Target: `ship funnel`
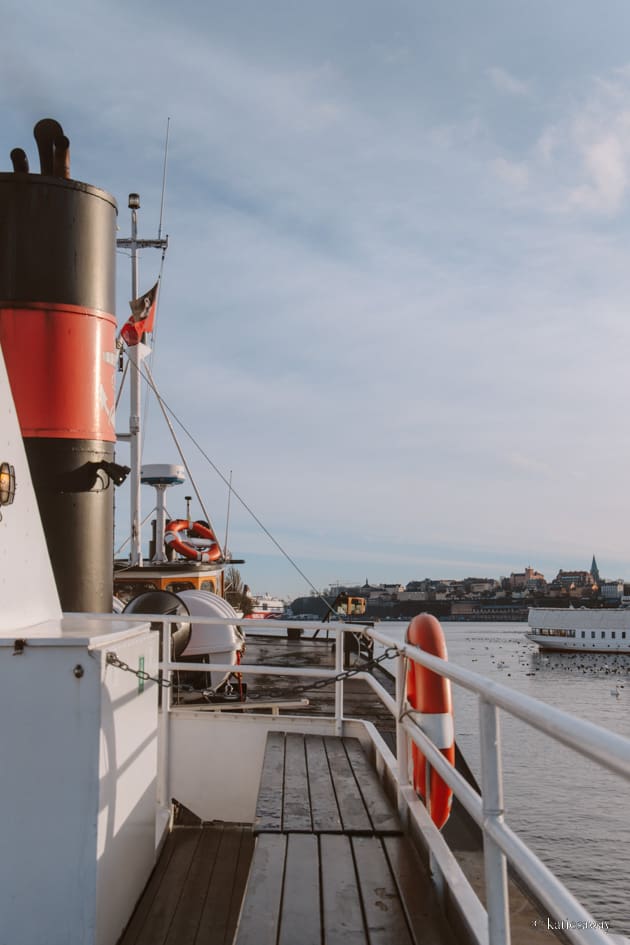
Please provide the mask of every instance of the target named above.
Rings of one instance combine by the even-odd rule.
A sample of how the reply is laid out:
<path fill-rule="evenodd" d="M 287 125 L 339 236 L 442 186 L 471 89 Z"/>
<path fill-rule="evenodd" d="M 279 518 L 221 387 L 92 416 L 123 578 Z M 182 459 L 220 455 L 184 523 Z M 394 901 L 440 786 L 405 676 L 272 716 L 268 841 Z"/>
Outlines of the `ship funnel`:
<path fill-rule="evenodd" d="M 25 153 L 16 148 L 12 153 L 13 172 L 0 174 L 0 247 L 10 247 L 10 252 L 0 252 L 0 344 L 8 373 L 62 608 L 65 612 L 108 612 L 111 606 L 113 578 L 113 489 L 124 477 L 124 469 L 115 462 L 115 393 L 116 344 L 115 293 L 116 201 L 100 188 L 69 179 L 69 144 L 58 121 L 47 118 L 34 125 L 42 173 L 29 173 Z"/>
<path fill-rule="evenodd" d="M 70 177 L 69 156 L 69 140 L 64 134 L 61 126 L 55 119 L 47 118 L 39 121 L 34 127 L 34 135 L 39 153 L 41 174 L 45 176 L 55 176 L 67 179 Z"/>

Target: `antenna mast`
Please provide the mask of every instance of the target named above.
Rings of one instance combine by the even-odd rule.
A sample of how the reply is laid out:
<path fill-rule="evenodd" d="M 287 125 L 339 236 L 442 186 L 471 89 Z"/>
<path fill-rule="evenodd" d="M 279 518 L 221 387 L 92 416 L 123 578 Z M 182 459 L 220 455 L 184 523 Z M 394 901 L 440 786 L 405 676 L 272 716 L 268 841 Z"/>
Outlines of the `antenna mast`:
<path fill-rule="evenodd" d="M 170 116 L 167 121 L 165 144 L 165 149 L 163 169 L 162 190 L 161 196 L 160 213 L 158 232 L 158 240 L 161 239 L 162 231 L 162 226 L 165 194 L 167 167 L 170 120 Z"/>
<path fill-rule="evenodd" d="M 131 366 L 129 434 L 118 437 L 122 439 L 128 439 L 130 443 L 130 485 L 131 489 L 130 506 L 131 543 L 130 562 L 132 566 L 142 566 L 141 527 L 141 481 L 140 477 L 141 455 L 140 421 L 141 399 L 141 363 L 150 350 L 141 342 L 128 348 L 128 355 Z M 165 251 L 168 245 L 168 238 L 153 240 L 137 239 L 137 212 L 140 207 L 140 196 L 136 193 L 130 193 L 128 203 L 131 214 L 131 237 L 116 239 L 117 247 L 130 249 L 131 261 L 131 286 L 132 300 L 138 299 L 138 250 L 142 248 L 158 248 Z"/>

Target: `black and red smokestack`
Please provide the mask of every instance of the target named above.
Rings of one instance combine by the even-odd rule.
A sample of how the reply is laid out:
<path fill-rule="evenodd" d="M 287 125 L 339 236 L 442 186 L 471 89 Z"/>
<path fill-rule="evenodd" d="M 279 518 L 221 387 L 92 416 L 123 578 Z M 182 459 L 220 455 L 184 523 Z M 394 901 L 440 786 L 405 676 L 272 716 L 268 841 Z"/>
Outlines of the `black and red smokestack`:
<path fill-rule="evenodd" d="M 70 179 L 69 143 L 58 122 L 46 118 L 34 127 L 42 174 L 30 173 L 27 156 L 20 148 L 12 150 L 13 173 L 0 173 L 0 341 L 6 362 L 63 610 L 111 612 L 113 575 L 113 489 L 115 373 L 115 241 L 117 206 L 114 198 L 101 189 Z"/>

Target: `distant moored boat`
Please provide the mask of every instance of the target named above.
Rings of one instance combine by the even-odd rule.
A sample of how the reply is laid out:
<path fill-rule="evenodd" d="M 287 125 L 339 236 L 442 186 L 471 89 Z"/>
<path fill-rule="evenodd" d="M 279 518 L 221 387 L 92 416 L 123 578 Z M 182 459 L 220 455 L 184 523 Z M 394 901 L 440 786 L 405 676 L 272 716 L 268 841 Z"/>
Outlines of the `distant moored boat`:
<path fill-rule="evenodd" d="M 529 630 L 525 634 L 527 638 L 544 650 L 578 652 L 630 653 L 630 609 L 622 608 L 614 610 L 608 609 L 572 608 L 531 608 L 528 615 Z"/>

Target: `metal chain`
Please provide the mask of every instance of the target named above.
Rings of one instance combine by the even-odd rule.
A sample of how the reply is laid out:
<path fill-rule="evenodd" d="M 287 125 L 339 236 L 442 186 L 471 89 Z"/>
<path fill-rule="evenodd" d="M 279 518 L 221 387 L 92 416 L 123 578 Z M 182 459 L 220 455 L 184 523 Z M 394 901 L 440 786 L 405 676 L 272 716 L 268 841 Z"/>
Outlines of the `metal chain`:
<path fill-rule="evenodd" d="M 389 646 L 381 656 L 371 659 L 352 668 L 340 672 L 333 677 L 318 680 L 292 689 L 289 694 L 293 695 L 308 691 L 322 689 L 331 684 L 350 678 L 363 672 L 369 671 L 387 659 L 395 658 L 399 653 L 397 646 Z M 193 692 L 193 687 L 189 686 L 180 687 L 176 686 L 173 681 L 163 677 L 154 677 L 144 670 L 134 669 L 125 662 L 119 659 L 115 653 L 110 651 L 106 655 L 106 663 L 124 671 L 129 672 L 144 681 L 152 681 L 164 688 L 183 688 Z M 264 693 L 249 697 L 254 700 L 264 698 Z"/>
<path fill-rule="evenodd" d="M 335 683 L 352 677 L 359 674 L 370 670 L 387 659 L 393 658 L 399 655 L 399 649 L 395 646 L 389 646 L 381 656 L 366 661 L 366 662 L 358 664 L 354 667 L 340 672 L 333 677 L 322 679 L 296 687 L 295 687 L 285 694 L 291 696 L 314 690 L 319 690 Z M 265 693 L 258 694 L 248 697 L 254 700 L 264 698 Z"/>
<path fill-rule="evenodd" d="M 138 669 L 134 669 L 125 662 L 119 659 L 114 652 L 109 651 L 106 655 L 106 663 L 124 671 L 129 672 L 134 675 L 139 679 L 145 681 L 152 681 L 164 688 L 170 688 L 174 686 L 173 681 L 163 677 L 156 677 L 152 676 L 146 671 Z"/>

